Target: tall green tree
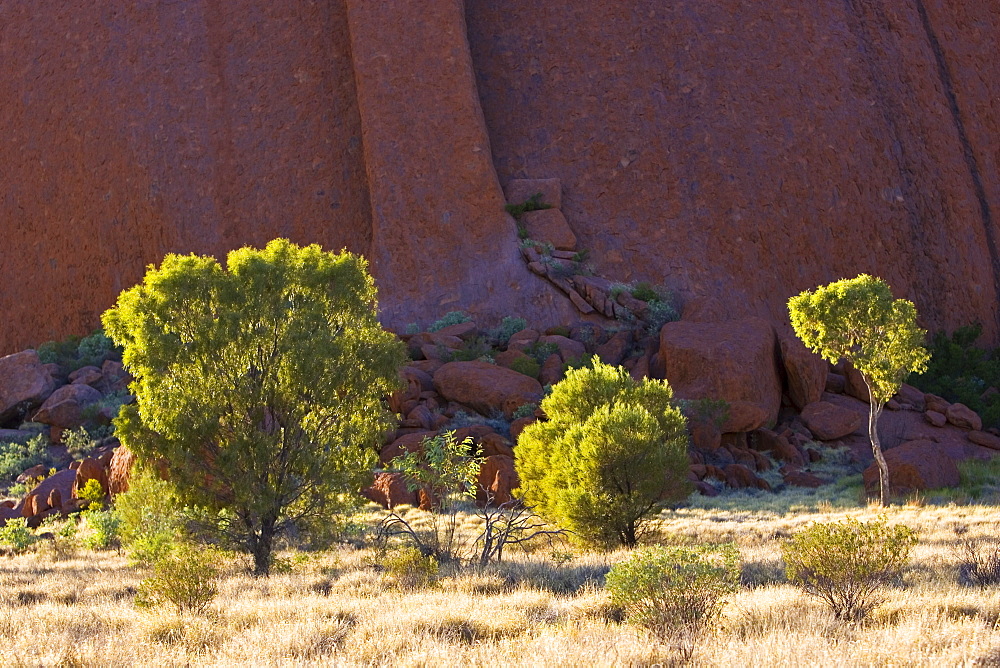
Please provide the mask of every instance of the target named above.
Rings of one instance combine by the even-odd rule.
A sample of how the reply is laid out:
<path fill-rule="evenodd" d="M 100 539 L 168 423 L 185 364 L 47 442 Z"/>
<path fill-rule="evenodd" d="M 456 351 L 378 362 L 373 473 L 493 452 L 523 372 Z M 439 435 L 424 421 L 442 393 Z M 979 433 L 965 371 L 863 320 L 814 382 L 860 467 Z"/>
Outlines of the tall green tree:
<path fill-rule="evenodd" d="M 261 249 L 244 248 L 229 253 L 225 269 L 212 257 L 168 255 L 158 269 L 151 266 L 142 283 L 124 292 L 102 319 L 107 334 L 124 349 L 123 363 L 135 378 L 131 388 L 137 403 L 123 408 L 114 425 L 121 440 L 145 462 L 164 461 L 181 502 L 219 513 L 218 530 L 252 554 L 255 574 L 268 574 L 277 537 L 288 529 L 332 522 L 331 515 L 349 506 L 375 463 L 372 445 L 390 422 L 382 399 L 396 388 L 405 350 L 392 334 L 382 328 L 376 318 L 376 291 L 364 259 L 349 253 L 331 254 L 314 245 L 301 247 L 279 238 Z"/>
<path fill-rule="evenodd" d="M 880 470 L 880 503 L 886 506 L 889 496 L 889 473 L 877 432 L 877 424 L 885 404 L 898 390 L 910 372 L 920 372 L 926 369 L 929 354 L 923 346 L 926 332 L 916 325 L 917 312 L 912 302 L 902 299 L 894 299 L 887 283 L 881 279 L 862 274 L 853 279 L 844 279 L 792 297 L 789 301 L 791 323 L 796 333 L 807 347 L 834 364 L 841 359 L 849 361 L 861 374 L 869 390 L 869 434 L 874 456 Z"/>
<path fill-rule="evenodd" d="M 592 368 L 571 369 L 540 404 L 548 419 L 531 424 L 520 434 L 515 452 L 515 466 L 521 482 L 520 493 L 526 503 L 547 519 L 561 525 L 587 543 L 636 545 L 645 520 L 661 504 L 683 499 L 689 493 L 686 420 L 672 402 L 672 391 L 667 382 L 649 379 L 636 383 L 624 368 L 607 365 L 594 356 Z"/>

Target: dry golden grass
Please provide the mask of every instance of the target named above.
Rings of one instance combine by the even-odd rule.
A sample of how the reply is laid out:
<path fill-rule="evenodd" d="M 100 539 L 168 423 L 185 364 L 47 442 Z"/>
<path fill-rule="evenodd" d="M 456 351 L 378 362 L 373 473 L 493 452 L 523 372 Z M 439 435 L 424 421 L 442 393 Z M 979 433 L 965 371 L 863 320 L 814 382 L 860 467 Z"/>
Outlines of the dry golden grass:
<path fill-rule="evenodd" d="M 418 590 L 400 589 L 369 563 L 372 552 L 347 547 L 302 561 L 289 573 L 256 580 L 243 574 L 238 564 L 227 565 L 217 598 L 204 615 L 180 614 L 168 608 L 138 609 L 133 601 L 143 573 L 114 552 L 82 552 L 63 560 L 46 551 L 0 558 L 0 666 L 273 665 L 477 665 L 548 666 L 669 664 L 675 656 L 640 630 L 621 623 L 601 589 L 604 572 L 625 553 L 579 553 L 565 565 L 555 563 L 546 548 L 533 555 L 515 554 L 506 562 L 485 571 L 444 569 L 437 587 Z M 691 509 L 663 514 L 661 536 L 676 541 L 736 540 L 742 553 L 744 586 L 729 601 L 721 624 L 699 642 L 693 664 L 708 666 L 947 666 L 1000 665 L 1000 587 L 980 589 L 959 585 L 953 525 L 967 524 L 969 536 L 995 537 L 999 518 L 995 507 L 923 506 L 916 504 L 886 510 L 889 520 L 919 529 L 921 540 L 901 588 L 894 589 L 869 622 L 856 626 L 836 622 L 823 606 L 784 582 L 779 546 L 781 538 L 812 521 L 825 521 L 849 515 L 871 519 L 880 511 L 861 507 L 789 513 L 760 508 L 749 510 Z"/>

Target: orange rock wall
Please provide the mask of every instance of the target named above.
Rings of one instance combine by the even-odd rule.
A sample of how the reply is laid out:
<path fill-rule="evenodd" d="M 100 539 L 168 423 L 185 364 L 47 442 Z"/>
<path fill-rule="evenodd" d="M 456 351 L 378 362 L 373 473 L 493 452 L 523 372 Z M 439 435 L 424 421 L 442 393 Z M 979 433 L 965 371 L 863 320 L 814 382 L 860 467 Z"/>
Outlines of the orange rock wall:
<path fill-rule="evenodd" d="M 979 319 L 996 341 L 998 277 L 996 213 L 1000 207 L 1000 1 L 893 0 L 721 2 L 638 0 L 604 3 L 469 0 L 470 41 L 499 178 L 559 177 L 563 184 L 563 213 L 604 276 L 665 282 L 687 297 L 712 293 L 732 309 L 784 320 L 787 296 L 824 282 L 868 271 L 885 277 L 900 294 L 915 300 L 927 326 L 950 328 Z"/>
<path fill-rule="evenodd" d="M 519 177 L 562 179 L 564 214 L 601 274 L 612 279 L 665 281 L 683 296 L 714 295 L 730 310 L 782 320 L 787 296 L 817 284 L 864 271 L 880 274 L 916 303 L 928 328 L 953 327 L 980 319 L 990 340 L 998 341 L 1000 168 L 1000 0 L 775 0 L 769 3 L 630 0 L 625 2 L 442 0 L 388 4 L 372 0 L 140 3 L 55 0 L 43 6 L 9 2 L 0 11 L 0 302 L 0 353 L 96 327 L 98 314 L 167 251 L 213 253 L 279 236 L 362 252 L 371 257 L 388 323 L 426 322 L 452 309 L 565 320 L 569 306 L 519 263 L 513 223 L 502 211 L 501 185 Z"/>

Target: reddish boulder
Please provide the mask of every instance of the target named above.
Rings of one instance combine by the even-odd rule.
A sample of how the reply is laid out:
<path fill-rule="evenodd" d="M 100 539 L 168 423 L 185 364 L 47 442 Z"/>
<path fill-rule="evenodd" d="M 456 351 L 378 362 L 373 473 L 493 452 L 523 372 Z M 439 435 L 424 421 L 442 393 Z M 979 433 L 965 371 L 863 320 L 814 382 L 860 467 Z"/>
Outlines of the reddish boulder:
<path fill-rule="evenodd" d="M 537 341 L 540 335 L 538 331 L 529 328 L 520 331 L 512 335 L 507 344 L 507 350 L 523 350 Z"/>
<path fill-rule="evenodd" d="M 862 374 L 849 363 L 845 363 L 843 366 L 845 381 L 845 388 L 844 393 L 866 403 L 870 403 L 870 392 Z"/>
<path fill-rule="evenodd" d="M 129 479 L 135 458 L 134 454 L 127 446 L 121 446 L 115 449 L 108 467 L 108 487 L 109 493 L 113 496 L 128 490 L 129 486 Z"/>
<path fill-rule="evenodd" d="M 52 394 L 55 384 L 50 374 L 41 363 L 35 350 L 27 350 L 0 358 L 0 426 L 11 421 L 19 421 L 32 409 L 39 405 Z"/>
<path fill-rule="evenodd" d="M 122 363 L 115 360 L 107 360 L 102 364 L 101 371 L 101 380 L 96 387 L 104 394 L 109 394 L 126 391 L 133 378 L 123 367 Z"/>
<path fill-rule="evenodd" d="M 472 361 L 470 362 L 452 362 L 444 365 L 434 373 L 434 385 L 439 394 L 449 401 L 453 401 L 469 406 L 484 415 L 490 415 L 501 411 L 509 417 L 517 408 L 524 404 L 539 400 L 542 394 L 542 387 L 537 380 L 511 370 L 484 362 Z"/>
<path fill-rule="evenodd" d="M 776 460 L 796 466 L 805 466 L 805 459 L 796 447 L 788 441 L 787 437 L 776 433 L 767 429 L 759 429 L 753 433 L 756 437 L 755 448 L 761 451 L 770 451 Z"/>
<path fill-rule="evenodd" d="M 901 386 L 896 396 L 902 406 L 909 406 L 912 410 L 924 411 L 926 406 L 924 393 L 912 386 L 904 383 Z"/>
<path fill-rule="evenodd" d="M 834 394 L 842 394 L 845 392 L 846 384 L 846 380 L 844 376 L 840 374 L 832 372 L 828 372 L 826 378 L 825 387 L 825 391 Z"/>
<path fill-rule="evenodd" d="M 933 394 L 927 393 L 924 396 L 926 410 L 940 413 L 946 415 L 951 404 L 943 398 Z"/>
<path fill-rule="evenodd" d="M 764 320 L 754 318 L 721 322 L 689 322 L 681 321 L 666 323 L 661 330 L 659 355 L 664 365 L 666 377 L 678 397 L 689 399 L 707 398 L 724 400 L 730 403 L 730 418 L 722 428 L 724 432 L 749 431 L 776 420 L 781 403 L 781 382 L 775 357 L 775 336 L 772 326 Z M 744 411 L 736 402 L 743 402 L 758 407 L 756 411 Z"/>
<path fill-rule="evenodd" d="M 91 458 L 82 459 L 79 466 L 75 472 L 75 479 L 72 489 L 72 498 L 78 498 L 80 492 L 90 480 L 97 480 L 100 484 L 103 491 L 107 494 L 109 489 L 107 470 L 102 466 L 98 460 Z"/>
<path fill-rule="evenodd" d="M 584 358 L 587 353 L 586 347 L 583 343 L 561 335 L 547 335 L 539 338 L 538 343 L 545 344 L 555 345 L 563 362 Z"/>
<path fill-rule="evenodd" d="M 698 481 L 694 483 L 696 489 L 701 495 L 709 497 L 714 497 L 719 495 L 719 491 L 710 483 L 703 481 Z"/>
<path fill-rule="evenodd" d="M 811 473 L 799 470 L 789 470 L 784 475 L 784 482 L 790 485 L 799 487 L 812 488 L 820 487 L 828 482 Z"/>
<path fill-rule="evenodd" d="M 64 429 L 69 429 L 81 426 L 85 421 L 82 412 L 85 407 L 100 401 L 103 397 L 99 391 L 87 385 L 79 384 L 71 384 L 60 387 L 52 393 L 33 417 L 34 421 Z"/>
<path fill-rule="evenodd" d="M 927 422 L 936 427 L 944 427 L 948 421 L 946 415 L 933 410 L 929 410 L 923 414 Z"/>
<path fill-rule="evenodd" d="M 478 503 L 483 504 L 488 502 L 494 505 L 501 505 L 512 500 L 511 492 L 520 485 L 515 469 L 512 457 L 502 455 L 494 455 L 486 458 L 482 463 L 478 477 L 476 494 Z"/>
<path fill-rule="evenodd" d="M 827 363 L 818 355 L 809 351 L 798 338 L 785 336 L 780 338 L 780 347 L 781 359 L 787 379 L 788 395 L 794 406 L 800 410 L 810 404 L 820 400 L 826 384 L 827 374 Z"/>
<path fill-rule="evenodd" d="M 372 484 L 362 490 L 361 494 L 366 498 L 387 508 L 393 508 L 399 505 L 408 505 L 417 506 L 419 502 L 419 495 L 417 490 L 409 490 L 405 479 L 401 473 L 395 472 L 377 472 Z"/>
<path fill-rule="evenodd" d="M 513 421 L 510 426 L 511 440 L 516 446 L 518 438 L 525 427 L 530 424 L 536 421 L 536 418 L 532 416 L 520 418 Z"/>
<path fill-rule="evenodd" d="M 30 518 L 47 508 L 47 502 L 54 490 L 58 489 L 60 498 L 64 501 L 71 498 L 73 485 L 76 478 L 76 471 L 65 469 L 55 473 L 39 483 L 16 508 L 23 517 Z M 39 511 L 38 506 L 46 506 Z"/>
<path fill-rule="evenodd" d="M 908 442 L 884 452 L 889 472 L 889 485 L 891 494 L 905 494 L 915 491 L 957 486 L 960 482 L 960 476 L 955 461 L 950 457 L 933 441 L 920 440 Z M 862 473 L 865 487 L 869 494 L 877 494 L 879 490 L 879 471 L 877 465 L 873 463 Z"/>
<path fill-rule="evenodd" d="M 539 376 L 539 382 L 543 385 L 551 385 L 556 383 L 564 378 L 563 363 L 561 358 L 558 354 L 554 353 L 546 358 L 542 366 Z"/>
<path fill-rule="evenodd" d="M 963 404 L 959 403 L 954 403 L 948 409 L 946 415 L 948 422 L 960 428 L 977 431 L 982 429 L 982 421 L 979 415 L 974 411 Z"/>
<path fill-rule="evenodd" d="M 967 433 L 968 440 L 975 444 L 995 450 L 1000 450 L 1000 437 L 990 433 L 981 431 L 974 430 Z"/>
<path fill-rule="evenodd" d="M 722 435 L 718 427 L 713 422 L 697 421 L 689 421 L 688 425 L 690 433 L 691 443 L 694 448 L 706 452 L 712 452 L 719 449 L 722 439 Z"/>
<path fill-rule="evenodd" d="M 735 489 L 754 488 L 768 491 L 772 490 L 769 484 L 746 467 L 739 464 L 730 464 L 725 467 L 724 471 L 726 484 Z"/>
<path fill-rule="evenodd" d="M 103 377 L 100 369 L 95 366 L 84 366 L 70 373 L 68 379 L 70 383 L 79 384 L 83 384 L 95 386 L 101 381 Z"/>
<path fill-rule="evenodd" d="M 15 482 L 20 483 L 24 483 L 30 480 L 43 477 L 47 474 L 48 468 L 42 464 L 38 464 L 29 468 L 24 471 L 16 478 Z"/>
<path fill-rule="evenodd" d="M 817 401 L 807 406 L 803 409 L 800 417 L 808 429 L 817 439 L 825 441 L 836 440 L 854 432 L 865 424 L 864 416 L 857 412 L 823 401 Z"/>
<path fill-rule="evenodd" d="M 451 337 L 457 338 L 463 341 L 470 341 L 480 336 L 481 331 L 474 321 L 467 321 L 444 327 L 433 334 L 438 336 Z"/>
<path fill-rule="evenodd" d="M 514 454 L 510 442 L 501 435 L 494 432 L 485 435 L 480 438 L 478 442 L 482 453 L 486 458 L 497 455 L 513 458 Z"/>
<path fill-rule="evenodd" d="M 619 365 L 631 349 L 634 341 L 634 336 L 632 330 L 624 330 L 615 334 L 606 342 L 596 347 L 595 352 L 605 364 L 616 366 Z"/>

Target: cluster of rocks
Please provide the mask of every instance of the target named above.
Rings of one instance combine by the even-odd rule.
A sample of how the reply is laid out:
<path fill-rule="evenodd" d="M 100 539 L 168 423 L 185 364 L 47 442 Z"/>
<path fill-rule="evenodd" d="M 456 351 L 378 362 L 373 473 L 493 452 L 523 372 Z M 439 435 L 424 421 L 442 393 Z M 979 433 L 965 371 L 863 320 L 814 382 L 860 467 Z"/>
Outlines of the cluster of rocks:
<path fill-rule="evenodd" d="M 90 424 L 110 424 L 118 406 L 102 406 L 101 401 L 109 395 L 123 393 L 131 379 L 118 360 L 105 360 L 101 367 L 86 366 L 67 373 L 56 363 L 43 364 L 33 349 L 0 358 L 0 442 L 27 441 L 37 433 L 16 428 L 26 420 L 48 426 L 51 458 L 64 465 L 51 476 L 49 466 L 38 465 L 25 471 L 15 480 L 20 484 L 39 481 L 19 503 L 9 500 L 0 503 L 0 527 L 9 519 L 23 517 L 35 528 L 48 516 L 58 513 L 68 514 L 81 508 L 78 492 L 91 480 L 98 480 L 106 496 L 114 491 L 113 480 L 121 477 L 122 463 L 115 461 L 118 442 L 114 438 L 107 439 L 85 459 L 72 461 L 64 447 L 59 447 L 64 431 Z"/>

